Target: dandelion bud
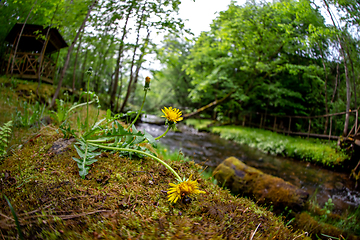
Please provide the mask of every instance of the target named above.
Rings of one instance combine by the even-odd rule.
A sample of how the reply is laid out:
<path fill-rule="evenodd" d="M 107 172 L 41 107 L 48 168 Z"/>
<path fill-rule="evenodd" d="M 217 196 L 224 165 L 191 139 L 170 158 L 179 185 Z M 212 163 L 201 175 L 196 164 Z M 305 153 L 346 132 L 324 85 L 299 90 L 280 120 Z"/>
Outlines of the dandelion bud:
<path fill-rule="evenodd" d="M 147 76 L 145 79 L 145 84 L 144 88 L 147 89 L 149 89 L 150 85 L 150 81 L 151 81 L 150 77 Z"/>
<path fill-rule="evenodd" d="M 91 76 L 92 75 L 92 71 L 93 71 L 92 67 L 89 67 L 89 68 L 86 73 Z"/>

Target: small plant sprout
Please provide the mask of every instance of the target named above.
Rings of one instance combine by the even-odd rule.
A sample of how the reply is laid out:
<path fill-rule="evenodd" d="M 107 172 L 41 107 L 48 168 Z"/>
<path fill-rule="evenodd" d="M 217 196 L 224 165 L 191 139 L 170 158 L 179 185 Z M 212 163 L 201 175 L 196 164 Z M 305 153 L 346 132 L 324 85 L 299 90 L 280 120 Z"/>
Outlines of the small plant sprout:
<path fill-rule="evenodd" d="M 89 101 L 90 85 L 90 78 L 92 74 L 93 70 L 92 67 L 89 67 L 88 71 L 86 72 L 89 77 L 88 76 L 87 89 L 87 111 L 86 124 L 85 122 L 86 127 L 88 127 L 88 123 L 89 111 Z"/>
<path fill-rule="evenodd" d="M 1 126 L 0 127 L 0 159 L 4 157 L 7 153 L 7 149 L 9 141 L 10 135 L 11 137 L 12 129 L 12 121 L 10 121 Z"/>
<path fill-rule="evenodd" d="M 150 77 L 147 76 L 145 79 L 144 92 L 145 92 L 142 104 L 140 109 L 137 114 L 137 115 L 130 125 L 129 125 L 128 129 L 130 129 L 133 125 L 134 124 L 135 124 L 138 118 L 142 111 L 143 107 L 145 103 L 147 92 L 148 91 L 150 90 L 150 79 L 151 81 Z"/>

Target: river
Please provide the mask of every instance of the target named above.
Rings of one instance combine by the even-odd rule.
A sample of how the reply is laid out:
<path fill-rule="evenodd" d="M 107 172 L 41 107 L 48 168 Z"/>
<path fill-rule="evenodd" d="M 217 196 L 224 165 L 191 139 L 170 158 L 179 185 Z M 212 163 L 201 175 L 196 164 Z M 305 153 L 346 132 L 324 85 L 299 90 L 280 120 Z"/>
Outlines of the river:
<path fill-rule="evenodd" d="M 285 157 L 268 155 L 256 149 L 230 141 L 222 139 L 218 136 L 210 133 L 199 132 L 192 128 L 185 125 L 178 124 L 179 132 L 171 131 L 159 141 L 171 151 L 177 151 L 181 150 L 183 154 L 195 162 L 208 167 L 209 171 L 215 169 L 222 161 L 231 156 L 238 158 L 248 165 L 256 168 L 268 174 L 279 177 L 310 193 L 310 201 L 316 201 L 322 208 L 330 197 L 334 204 L 334 213 L 340 213 L 347 210 L 351 211 L 360 205 L 360 192 L 355 189 L 355 182 L 349 179 L 349 174 L 336 172 L 316 166 L 307 162 L 300 161 Z M 141 123 L 137 125 L 138 129 L 145 130 L 154 136 L 160 136 L 166 129 L 166 127 L 147 123 Z"/>

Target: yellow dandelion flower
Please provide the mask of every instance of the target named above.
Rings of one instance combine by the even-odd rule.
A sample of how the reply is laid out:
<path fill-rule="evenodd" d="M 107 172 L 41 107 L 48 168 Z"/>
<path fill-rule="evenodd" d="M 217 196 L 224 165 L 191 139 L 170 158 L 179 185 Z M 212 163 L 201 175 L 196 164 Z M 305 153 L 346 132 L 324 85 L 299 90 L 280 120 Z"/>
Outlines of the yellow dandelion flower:
<path fill-rule="evenodd" d="M 188 180 L 182 182 L 178 184 L 169 183 L 170 187 L 171 186 L 168 190 L 168 201 L 172 202 L 170 203 L 175 203 L 184 196 L 190 196 L 196 194 L 205 193 L 205 192 L 198 189 L 198 183 L 197 181 L 193 181 L 191 180 L 192 176 L 193 175 L 191 175 Z"/>
<path fill-rule="evenodd" d="M 176 123 L 177 122 L 183 120 L 183 117 L 181 117 L 182 113 L 179 109 L 174 108 L 170 107 L 169 108 L 165 107 L 164 106 L 164 110 L 163 108 L 162 111 L 164 114 L 165 115 L 160 117 L 165 117 L 169 120 L 168 121 Z"/>

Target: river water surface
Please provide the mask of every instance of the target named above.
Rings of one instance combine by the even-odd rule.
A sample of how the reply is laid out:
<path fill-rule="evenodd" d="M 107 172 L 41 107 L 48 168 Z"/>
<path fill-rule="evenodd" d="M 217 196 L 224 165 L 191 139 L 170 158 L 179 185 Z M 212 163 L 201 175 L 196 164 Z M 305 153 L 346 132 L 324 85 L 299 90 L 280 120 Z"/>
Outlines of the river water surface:
<path fill-rule="evenodd" d="M 298 161 L 290 158 L 269 155 L 247 146 L 238 144 L 234 142 L 222 139 L 218 136 L 213 134 L 198 132 L 193 128 L 178 124 L 178 127 L 182 132 L 170 132 L 159 141 L 171 151 L 177 151 L 181 150 L 185 155 L 195 162 L 208 167 L 211 171 L 224 160 L 232 155 L 248 165 L 256 168 L 264 172 L 281 178 L 308 192 L 311 199 L 316 201 L 322 208 L 330 197 L 335 205 L 334 212 L 340 213 L 346 210 L 351 211 L 360 205 L 360 192 L 355 189 L 355 182 L 349 179 L 349 174 L 335 172 L 315 166 L 307 162 Z M 144 129 L 152 135 L 157 136 L 161 135 L 166 129 L 166 127 L 145 123 L 140 123 L 137 127 L 142 130 Z"/>

